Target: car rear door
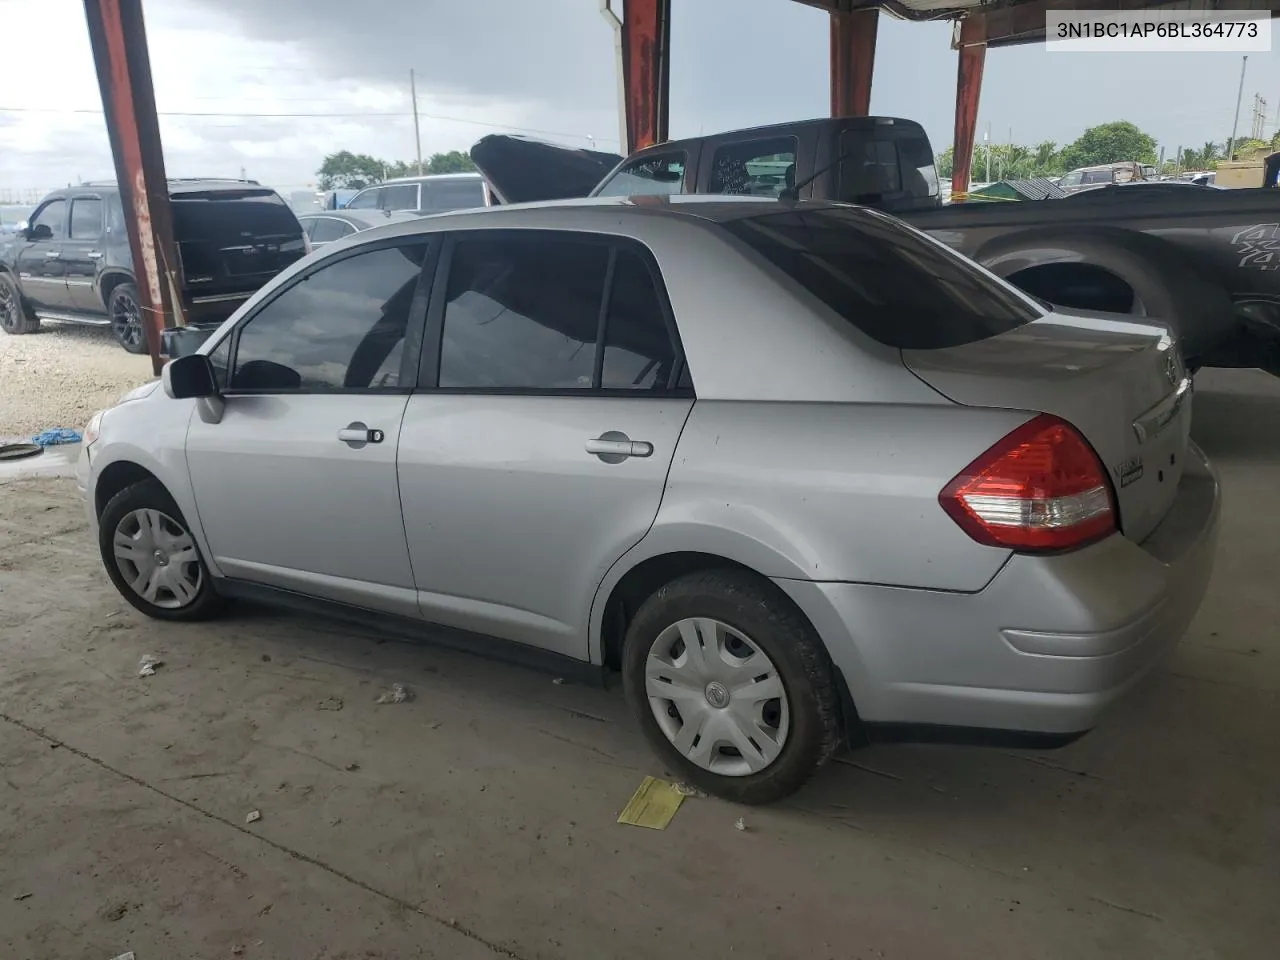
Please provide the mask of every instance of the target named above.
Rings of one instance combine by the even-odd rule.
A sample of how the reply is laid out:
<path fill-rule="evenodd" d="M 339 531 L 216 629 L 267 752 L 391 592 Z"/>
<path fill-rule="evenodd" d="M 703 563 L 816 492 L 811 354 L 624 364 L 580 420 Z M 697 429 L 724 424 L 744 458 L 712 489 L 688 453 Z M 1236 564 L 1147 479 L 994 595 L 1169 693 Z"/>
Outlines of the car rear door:
<path fill-rule="evenodd" d="M 29 233 L 36 237 L 22 246 L 15 261 L 23 296 L 38 311 L 58 312 L 73 309 L 70 302 L 62 254 L 66 236 L 67 200 L 61 196 L 49 200 L 36 210 L 29 223 Z"/>
<path fill-rule="evenodd" d="M 399 473 L 406 532 L 423 616 L 434 622 L 513 640 L 584 660 L 587 656 L 587 624 L 593 593 L 609 568 L 647 533 L 657 513 L 674 449 L 693 404 L 692 391 L 678 388 L 681 349 L 656 265 L 639 244 L 572 232 L 475 230 L 456 234 L 442 257 L 429 318 L 421 386 L 409 400 L 401 436 Z"/>
<path fill-rule="evenodd" d="M 401 515 L 396 460 L 402 417 L 416 373 L 426 292 L 418 288 L 431 247 L 426 240 L 411 238 L 360 246 L 321 261 L 245 318 L 210 354 L 226 400 L 218 423 L 193 416 L 187 439 L 187 460 L 199 518 L 215 561 L 225 575 L 381 611 L 417 616 L 417 603 Z"/>
<path fill-rule="evenodd" d="M 104 199 L 98 195 L 80 195 L 71 197 L 68 238 L 63 245 L 61 258 L 65 272 L 69 303 L 76 311 L 93 314 L 105 315 L 106 308 L 96 284 L 96 279 L 105 251 L 104 240 L 106 223 Z"/>

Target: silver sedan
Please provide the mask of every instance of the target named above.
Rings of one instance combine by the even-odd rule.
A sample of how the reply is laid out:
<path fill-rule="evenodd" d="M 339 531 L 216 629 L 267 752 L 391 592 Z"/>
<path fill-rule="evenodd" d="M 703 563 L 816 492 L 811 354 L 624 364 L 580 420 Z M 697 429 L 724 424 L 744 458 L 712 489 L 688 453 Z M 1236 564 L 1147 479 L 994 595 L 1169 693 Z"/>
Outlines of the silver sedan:
<path fill-rule="evenodd" d="M 1193 394 L 1176 344 L 1159 324 L 1051 311 L 889 215 L 847 206 L 717 198 L 640 198 L 500 208 L 390 224 L 333 244 L 272 280 L 201 347 L 88 424 L 78 474 L 107 572 L 125 599 L 151 617 L 188 621 L 215 615 L 230 597 L 299 600 L 473 646 L 538 656 L 559 671 L 619 672 L 638 724 L 669 770 L 709 791 L 742 802 L 766 802 L 793 792 L 841 745 L 888 737 L 1064 742 L 1094 727 L 1101 711 L 1176 642 L 1200 603 L 1212 566 L 1219 508 L 1218 482 L 1188 435 Z"/>

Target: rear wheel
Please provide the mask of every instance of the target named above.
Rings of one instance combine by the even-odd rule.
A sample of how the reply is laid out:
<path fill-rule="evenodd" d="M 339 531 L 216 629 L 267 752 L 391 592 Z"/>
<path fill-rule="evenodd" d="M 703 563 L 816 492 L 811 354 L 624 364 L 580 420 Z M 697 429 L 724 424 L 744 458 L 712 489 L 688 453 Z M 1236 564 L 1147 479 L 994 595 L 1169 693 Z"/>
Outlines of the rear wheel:
<path fill-rule="evenodd" d="M 29 313 L 23 303 L 18 286 L 12 277 L 4 273 L 0 273 L 0 327 L 6 334 L 17 335 L 37 332 L 40 326 L 40 319 Z"/>
<path fill-rule="evenodd" d="M 117 285 L 110 293 L 107 304 L 112 333 L 120 345 L 127 351 L 134 354 L 146 353 L 148 348 L 143 323 L 142 311 L 136 286 L 128 282 Z"/>
<path fill-rule="evenodd" d="M 109 577 L 123 597 L 136 608 L 150 617 L 167 620 L 200 620 L 215 616 L 222 608 L 223 602 L 214 589 L 211 577 L 181 511 L 164 486 L 154 479 L 128 486 L 112 498 L 102 512 L 99 527 L 100 552 Z"/>
<path fill-rule="evenodd" d="M 706 791 L 736 802 L 755 804 L 781 799 L 801 787 L 837 748 L 839 727 L 836 686 L 832 667 L 819 638 L 795 608 L 769 584 L 752 575 L 729 569 L 689 574 L 662 587 L 641 606 L 627 632 L 623 654 L 624 684 L 631 709 L 652 747 L 680 776 Z"/>

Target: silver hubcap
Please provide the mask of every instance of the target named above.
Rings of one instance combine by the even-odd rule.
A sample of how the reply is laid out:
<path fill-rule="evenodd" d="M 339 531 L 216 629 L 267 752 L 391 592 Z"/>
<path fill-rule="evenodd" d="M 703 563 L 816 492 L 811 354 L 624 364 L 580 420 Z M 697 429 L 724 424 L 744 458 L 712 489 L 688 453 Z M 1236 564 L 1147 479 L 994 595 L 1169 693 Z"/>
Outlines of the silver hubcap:
<path fill-rule="evenodd" d="M 764 770 L 780 755 L 790 726 L 787 695 L 774 663 L 747 636 L 720 621 L 704 618 L 684 619 L 663 630 L 652 646 L 645 664 L 646 691 L 655 720 L 672 744 L 688 759 L 704 769 L 724 776 L 744 776 Z"/>
<path fill-rule="evenodd" d="M 124 516 L 116 527 L 113 539 L 113 550 L 118 570 L 134 592 L 148 602 L 162 608 L 175 609 L 185 607 L 196 599 L 201 586 L 203 573 L 197 550 L 190 534 L 174 519 L 156 509 L 138 509 Z"/>

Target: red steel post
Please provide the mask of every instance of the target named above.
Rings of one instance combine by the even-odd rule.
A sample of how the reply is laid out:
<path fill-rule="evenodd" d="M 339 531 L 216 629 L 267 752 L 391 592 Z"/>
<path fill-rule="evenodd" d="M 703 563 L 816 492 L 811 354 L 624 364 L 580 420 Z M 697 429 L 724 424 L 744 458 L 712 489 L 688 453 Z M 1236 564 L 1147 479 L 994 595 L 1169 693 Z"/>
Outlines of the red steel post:
<path fill-rule="evenodd" d="M 831 116 L 867 116 L 869 112 L 879 14 L 878 8 L 840 11 L 834 9 L 830 15 L 830 72 Z"/>
<path fill-rule="evenodd" d="M 625 0 L 622 34 L 622 58 L 627 139 L 626 149 L 631 152 L 668 139 L 669 101 L 670 0 Z"/>
<path fill-rule="evenodd" d="M 953 44 L 959 51 L 953 147 L 952 202 L 964 202 L 970 185 L 971 169 L 986 48 L 986 26 L 983 14 L 960 19 Z"/>
<path fill-rule="evenodd" d="M 158 375 L 161 368 L 161 331 L 181 318 L 181 269 L 173 234 L 169 195 L 162 152 L 141 0 L 84 0 L 89 32 L 128 235 L 153 371 Z"/>

